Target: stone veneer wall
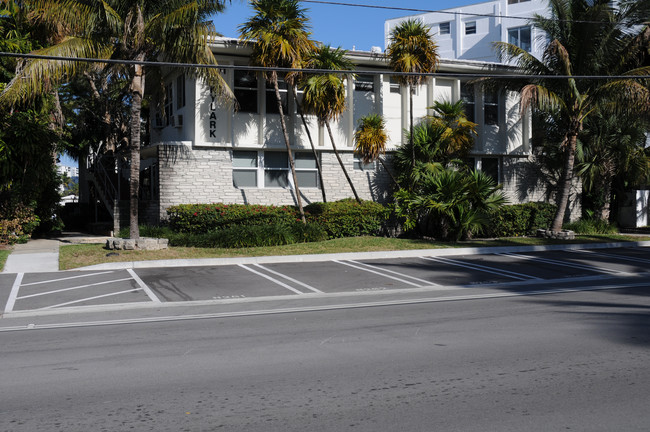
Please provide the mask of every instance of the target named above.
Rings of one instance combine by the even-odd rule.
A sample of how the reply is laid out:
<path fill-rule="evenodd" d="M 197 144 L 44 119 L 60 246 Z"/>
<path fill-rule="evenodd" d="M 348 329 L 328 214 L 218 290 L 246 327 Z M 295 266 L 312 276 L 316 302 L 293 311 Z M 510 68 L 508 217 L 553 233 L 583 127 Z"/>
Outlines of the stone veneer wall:
<path fill-rule="evenodd" d="M 159 167 L 160 197 L 158 208 L 160 221 L 167 219 L 166 208 L 177 204 L 222 202 L 231 203 L 276 205 L 296 205 L 293 189 L 275 188 L 252 188 L 238 189 L 233 186 L 231 152 L 230 148 L 191 148 L 187 146 L 160 146 L 158 150 Z M 375 171 L 353 170 L 353 154 L 349 152 L 339 152 L 361 199 L 387 202 L 391 179 L 381 165 L 377 162 Z M 333 201 L 354 196 L 333 152 L 323 150 L 321 156 L 327 201 Z M 321 190 L 316 188 L 301 188 L 303 205 L 322 201 Z M 146 215 L 155 223 L 151 210 L 147 209 Z"/>

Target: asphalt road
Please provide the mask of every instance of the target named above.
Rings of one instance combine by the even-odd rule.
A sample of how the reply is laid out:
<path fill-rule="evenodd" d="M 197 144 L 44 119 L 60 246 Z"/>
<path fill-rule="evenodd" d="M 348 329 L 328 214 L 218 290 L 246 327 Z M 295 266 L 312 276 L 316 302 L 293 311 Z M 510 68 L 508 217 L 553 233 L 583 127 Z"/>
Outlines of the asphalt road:
<path fill-rule="evenodd" d="M 5 431 L 360 431 L 647 431 L 650 420 L 650 289 L 635 282 L 634 286 L 615 290 L 402 305 L 107 326 L 0 332 L 0 430 Z"/>

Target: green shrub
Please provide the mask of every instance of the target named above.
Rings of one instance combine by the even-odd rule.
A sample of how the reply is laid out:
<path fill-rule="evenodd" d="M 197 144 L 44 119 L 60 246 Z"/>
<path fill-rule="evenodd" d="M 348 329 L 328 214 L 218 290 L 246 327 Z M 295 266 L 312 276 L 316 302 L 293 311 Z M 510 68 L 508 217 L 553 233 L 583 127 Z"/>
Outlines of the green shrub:
<path fill-rule="evenodd" d="M 140 237 L 161 238 L 170 238 L 174 233 L 169 227 L 165 226 L 145 225 L 139 226 Z M 130 228 L 127 226 L 120 228 L 118 235 L 119 237 L 124 238 L 128 238 L 130 235 Z"/>
<path fill-rule="evenodd" d="M 565 224 L 562 228 L 573 231 L 577 234 L 589 235 L 600 234 L 613 234 L 618 232 L 618 228 L 615 224 L 611 224 L 606 220 L 594 218 L 587 218 L 571 223 Z"/>
<path fill-rule="evenodd" d="M 360 204 L 352 199 L 345 199 L 337 202 L 321 203 L 313 203 L 305 207 L 308 220 L 321 226 L 325 229 L 329 238 L 350 237 L 356 236 L 377 234 L 380 230 L 384 222 L 389 216 L 389 209 L 376 202 L 370 201 L 364 201 Z"/>
<path fill-rule="evenodd" d="M 528 203 L 503 206 L 489 213 L 490 222 L 485 234 L 491 237 L 514 237 L 534 234 L 537 229 L 544 228 L 548 228 L 551 224 L 557 208 L 555 205 L 542 202 L 537 202 L 533 203 Z"/>
<path fill-rule="evenodd" d="M 169 217 L 169 226 L 173 231 L 191 233 L 205 233 L 238 226 L 267 225 L 284 224 L 289 225 L 299 219 L 299 214 L 293 206 L 272 206 L 216 203 L 217 204 L 185 204 L 173 206 L 167 209 Z"/>
<path fill-rule="evenodd" d="M 34 212 L 34 208 L 23 204 L 11 205 L 7 204 L 0 209 L 0 244 L 11 245 L 17 243 L 25 243 L 31 236 L 34 231 L 40 224 L 40 219 Z"/>

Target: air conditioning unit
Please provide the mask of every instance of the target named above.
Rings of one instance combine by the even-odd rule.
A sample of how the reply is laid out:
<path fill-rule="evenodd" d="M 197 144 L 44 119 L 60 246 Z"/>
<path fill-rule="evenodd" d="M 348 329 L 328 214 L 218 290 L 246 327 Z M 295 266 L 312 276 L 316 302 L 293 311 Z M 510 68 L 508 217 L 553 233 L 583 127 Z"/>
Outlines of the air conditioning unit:
<path fill-rule="evenodd" d="M 183 126 L 183 115 L 173 115 L 171 116 L 170 117 L 170 126 L 174 127 L 179 128 Z"/>

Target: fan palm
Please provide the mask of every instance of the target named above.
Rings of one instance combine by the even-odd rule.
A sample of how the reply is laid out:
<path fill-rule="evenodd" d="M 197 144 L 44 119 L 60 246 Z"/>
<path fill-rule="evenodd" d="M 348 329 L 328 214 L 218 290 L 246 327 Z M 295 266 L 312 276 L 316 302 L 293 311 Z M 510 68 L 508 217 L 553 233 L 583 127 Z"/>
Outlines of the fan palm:
<path fill-rule="evenodd" d="M 217 0 L 204 1 L 186 0 L 89 0 L 33 0 L 35 18 L 58 29 L 64 29 L 58 43 L 34 53 L 53 56 L 129 60 L 137 63 L 113 66 L 119 76 L 129 81 L 130 95 L 130 139 L 129 143 L 130 165 L 130 238 L 139 238 L 138 217 L 141 120 L 142 101 L 145 94 L 146 75 L 150 72 L 160 72 L 138 63 L 145 61 L 165 61 L 185 63 L 217 64 L 208 44 L 209 37 L 215 33 L 209 16 L 224 10 L 226 1 Z M 13 103 L 28 100 L 47 91 L 46 85 L 49 81 L 64 82 L 87 69 L 88 65 L 82 62 L 34 60 L 27 62 L 0 96 L 0 102 Z M 216 68 L 201 68 L 187 71 L 205 80 L 210 86 L 230 96 L 229 91 Z"/>
<path fill-rule="evenodd" d="M 251 62 L 259 66 L 298 69 L 302 68 L 308 55 L 314 48 L 314 44 L 310 38 L 307 10 L 301 7 L 298 0 L 252 0 L 251 4 L 256 14 L 238 28 L 242 39 L 251 44 L 252 49 Z M 279 74 L 276 69 L 266 74 L 266 78 L 274 87 L 284 139 L 286 146 L 292 175 L 296 198 L 302 221 L 306 223 L 292 152 L 279 89 Z M 291 72 L 282 75 L 288 85 L 293 86 L 296 78 L 296 73 Z"/>
<path fill-rule="evenodd" d="M 644 16 L 640 11 L 648 11 L 648 0 L 622 1 L 613 6 L 609 0 L 550 0 L 550 17 L 537 16 L 532 20 L 533 24 L 546 32 L 550 41 L 544 52 L 541 60 L 515 45 L 500 42 L 495 45 L 502 59 L 515 62 L 530 78 L 523 83 L 509 82 L 504 87 L 520 90 L 522 114 L 532 107 L 554 118 L 561 128 L 563 137 L 560 146 L 564 154 L 564 158 L 557 198 L 558 208 L 551 227 L 553 231 L 561 230 L 567 207 L 573 179 L 577 142 L 585 120 L 600 108 L 613 112 L 633 111 L 638 115 L 647 115 L 650 111 L 650 90 L 638 80 L 617 78 L 610 81 L 572 78 L 578 75 L 650 75 L 650 66 L 638 66 L 639 52 L 639 35 L 643 30 L 633 26 L 638 18 Z M 548 76 L 564 76 L 568 78 L 554 79 Z"/>
<path fill-rule="evenodd" d="M 349 74 L 325 73 L 316 75 L 307 75 L 301 84 L 304 92 L 303 104 L 306 111 L 316 116 L 320 125 L 324 125 L 327 129 L 334 152 L 353 193 L 357 201 L 361 202 L 353 183 L 338 152 L 330 124 L 331 121 L 335 121 L 347 108 L 344 80 L 348 77 Z M 354 66 L 352 62 L 346 58 L 347 51 L 340 48 L 333 49 L 328 45 L 320 45 L 311 55 L 308 62 L 309 68 L 328 70 L 351 70 Z"/>
<path fill-rule="evenodd" d="M 433 73 L 439 65 L 438 46 L 433 40 L 429 27 L 419 20 L 415 19 L 409 19 L 397 25 L 391 32 L 389 38 L 389 44 L 386 50 L 389 64 L 393 71 L 398 72 L 415 74 L 411 75 L 398 76 L 398 82 L 409 87 L 409 122 L 411 134 L 409 139 L 413 139 L 412 131 L 414 126 L 413 115 L 413 97 L 416 86 L 420 85 L 426 78 L 419 74 Z M 413 163 L 415 166 L 415 154 L 413 154 Z"/>
<path fill-rule="evenodd" d="M 446 101 L 436 101 L 431 108 L 434 114 L 426 119 L 433 123 L 445 127 L 444 141 L 446 145 L 444 151 L 448 154 L 453 154 L 460 158 L 466 157 L 473 146 L 475 137 L 477 136 L 477 124 L 472 122 L 467 119 L 464 109 L 464 102 L 460 100 L 454 103 Z"/>

